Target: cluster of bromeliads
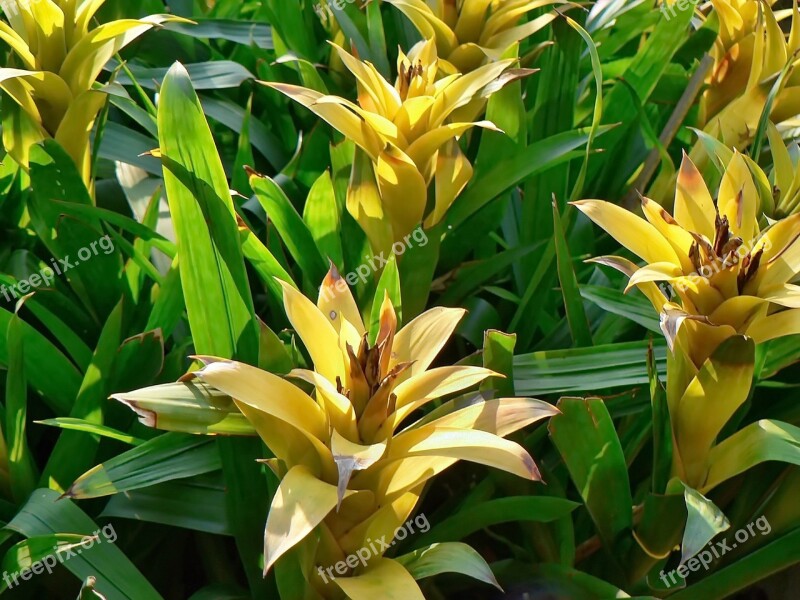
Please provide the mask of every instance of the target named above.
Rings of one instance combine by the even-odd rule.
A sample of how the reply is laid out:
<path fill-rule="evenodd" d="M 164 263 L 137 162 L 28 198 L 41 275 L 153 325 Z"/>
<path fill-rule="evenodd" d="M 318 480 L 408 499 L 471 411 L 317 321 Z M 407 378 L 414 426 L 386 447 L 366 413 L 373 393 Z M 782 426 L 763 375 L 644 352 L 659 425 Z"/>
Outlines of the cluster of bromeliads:
<path fill-rule="evenodd" d="M 258 434 L 274 456 L 264 461 L 282 481 L 269 510 L 265 540 L 265 572 L 290 551 L 300 564 L 310 590 L 324 597 L 372 598 L 376 589 L 393 588 L 404 598 L 423 598 L 406 560 L 377 556 L 328 582 L 317 574 L 378 539 L 386 539 L 413 515 L 426 482 L 460 459 L 474 461 L 534 480 L 540 475 L 528 451 L 505 436 L 558 412 L 552 405 L 535 399 L 473 397 L 444 403 L 422 417 L 418 409 L 497 375 L 490 370 L 471 366 L 430 367 L 464 315 L 461 309 L 434 308 L 402 327 L 388 296 L 381 307 L 377 335 L 371 338 L 351 293 L 334 268 L 323 282 L 317 305 L 290 285 L 283 284 L 286 313 L 313 361 L 313 370 L 297 369 L 282 377 L 243 363 L 203 355 L 202 366 L 184 382 L 118 395 L 148 421 L 171 430 L 204 431 L 203 424 L 170 419 L 169 403 L 158 398 L 204 397 L 216 433 Z M 647 264 L 641 267 L 620 256 L 594 259 L 625 273 L 654 305 L 670 348 L 667 378 L 667 408 L 673 446 L 672 471 L 661 493 L 682 495 L 690 488 L 700 496 L 759 462 L 781 457 L 780 444 L 792 426 L 764 419 L 715 444 L 720 431 L 749 396 L 757 345 L 777 337 L 800 332 L 800 289 L 790 282 L 800 273 L 800 178 L 775 126 L 768 131 L 775 165 L 775 190 L 760 167 L 743 153 L 768 102 L 774 124 L 798 112 L 797 74 L 787 69 L 800 45 L 800 18 L 795 7 L 788 37 L 767 4 L 745 0 L 712 0 L 721 27 L 700 111 L 707 127 L 676 173 L 663 173 L 642 205 L 643 217 L 599 199 L 575 202 L 575 206 Z M 282 83 L 266 83 L 312 111 L 357 144 L 346 207 L 365 232 L 375 253 L 385 251 L 421 224 L 430 229 L 440 222 L 471 179 L 474 171 L 457 140 L 472 127 L 496 128 L 481 118 L 489 96 L 530 72 L 518 67 L 517 44 L 560 16 L 557 11 L 521 24 L 523 16 L 556 0 L 483 0 L 442 4 L 439 12 L 421 0 L 385 0 L 404 13 L 426 40 L 399 56 L 396 82 L 387 81 L 374 67 L 335 45 L 335 55 L 358 82 L 357 102 Z M 24 166 L 30 144 L 53 137 L 65 147 L 90 183 L 88 136 L 104 98 L 93 86 L 103 66 L 118 50 L 152 26 L 172 17 L 114 22 L 90 29 L 90 20 L 101 2 L 24 2 L 10 26 L 0 22 L 0 38 L 10 45 L 20 68 L 0 68 L 0 86 L 8 96 L 2 112 L 5 149 Z M 717 168 L 719 184 L 710 190 L 701 173 Z M 331 19 L 331 37 L 343 38 Z M 764 451 L 741 453 L 755 444 Z"/>

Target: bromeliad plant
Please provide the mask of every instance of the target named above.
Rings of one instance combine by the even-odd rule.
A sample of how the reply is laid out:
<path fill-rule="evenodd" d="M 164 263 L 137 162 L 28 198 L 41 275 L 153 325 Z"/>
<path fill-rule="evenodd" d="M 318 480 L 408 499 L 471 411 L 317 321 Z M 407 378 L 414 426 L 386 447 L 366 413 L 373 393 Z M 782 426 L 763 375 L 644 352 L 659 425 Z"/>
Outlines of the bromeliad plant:
<path fill-rule="evenodd" d="M 464 75 L 452 74 L 439 79 L 439 60 L 435 43 L 431 40 L 418 44 L 406 55 L 401 52 L 397 62 L 398 76 L 394 85 L 387 81 L 371 63 L 361 61 L 334 45 L 341 59 L 357 80 L 359 104 L 302 87 L 276 82 L 266 83 L 309 109 L 353 141 L 357 146 L 347 198 L 347 209 L 366 233 L 376 254 L 387 251 L 393 243 L 401 240 L 423 222 L 427 229 L 439 223 L 472 177 L 473 167 L 459 146 L 458 137 L 474 127 L 497 129 L 490 121 L 459 121 L 458 110 L 477 98 L 486 98 L 512 80 L 529 72 L 522 70 L 510 70 L 514 60 L 503 60 L 486 65 Z M 429 187 L 432 183 L 432 199 L 429 203 Z"/>
<path fill-rule="evenodd" d="M 91 180 L 91 157 L 89 140 L 96 117 L 106 102 L 106 94 L 95 88 L 96 81 L 107 62 L 119 51 L 149 30 L 165 22 L 181 19 L 167 15 L 153 15 L 140 19 L 127 19 L 115 21 L 92 28 L 92 20 L 105 1 L 53 0 L 11 0 L 1 5 L 9 24 L 0 20 L 0 37 L 12 50 L 14 64 L 0 69 L 0 88 L 5 94 L 2 107 L 3 142 L 6 150 L 22 168 L 28 169 L 30 146 L 47 139 L 55 139 L 71 156 L 88 186 Z"/>
<path fill-rule="evenodd" d="M 398 330 L 397 316 L 387 295 L 381 307 L 379 329 L 371 341 L 351 292 L 335 269 L 331 269 L 321 288 L 316 306 L 288 283 L 283 285 L 286 314 L 309 352 L 315 370 L 295 369 L 284 378 L 240 362 L 200 356 L 205 366 L 193 375 L 210 387 L 229 398 L 276 457 L 265 461 L 281 481 L 265 524 L 264 573 L 293 548 L 309 587 L 325 598 L 371 599 L 375 589 L 384 588 L 391 597 L 423 599 L 422 594 L 404 563 L 382 556 L 395 532 L 414 512 L 426 482 L 461 459 L 499 468 L 529 480 L 540 480 L 539 471 L 525 448 L 502 437 L 559 412 L 548 403 L 528 398 L 485 399 L 479 394 L 445 402 L 428 415 L 417 419 L 418 410 L 497 375 L 489 369 L 469 366 L 430 367 L 466 311 L 439 307 L 423 314 Z M 168 404 L 157 400 L 171 385 L 114 396 L 139 412 L 145 423 L 158 426 Z M 358 566 L 349 565 L 345 577 L 329 569 L 370 545 L 376 539 L 387 543 Z M 474 575 L 493 584 L 491 572 L 485 565 Z M 175 429 L 200 431 L 186 420 Z M 446 552 L 446 543 L 430 549 L 433 553 Z M 217 397 L 207 407 L 226 404 Z"/>
<path fill-rule="evenodd" d="M 800 215 L 793 215 L 763 228 L 759 223 L 761 201 L 748 164 L 740 153 L 733 153 L 722 180 L 717 199 L 713 199 L 703 179 L 691 161 L 686 156 L 679 172 L 673 216 L 649 199 L 641 198 L 645 220 L 615 205 L 597 200 L 583 200 L 574 205 L 647 264 L 641 268 L 621 257 L 600 257 L 595 261 L 616 268 L 630 277 L 628 289 L 635 286 L 644 293 L 660 315 L 661 327 L 670 346 L 667 374 L 667 401 L 673 441 L 673 475 L 692 488 L 705 492 L 757 463 L 780 456 L 772 454 L 785 438 L 784 423 L 765 421 L 754 424 L 716 445 L 723 428 L 748 399 L 754 370 L 755 344 L 800 332 L 800 287 L 790 283 L 800 272 Z M 742 437 L 762 446 L 755 459 L 736 448 Z M 669 299 L 656 283 L 668 283 L 675 295 Z"/>

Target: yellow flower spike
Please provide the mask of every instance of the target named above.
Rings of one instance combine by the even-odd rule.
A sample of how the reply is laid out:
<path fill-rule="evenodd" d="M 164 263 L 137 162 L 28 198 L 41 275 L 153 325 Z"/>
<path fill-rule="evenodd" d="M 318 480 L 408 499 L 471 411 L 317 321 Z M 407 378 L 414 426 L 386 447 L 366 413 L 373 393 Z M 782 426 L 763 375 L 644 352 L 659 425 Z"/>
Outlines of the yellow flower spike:
<path fill-rule="evenodd" d="M 788 282 L 800 272 L 800 242 L 796 232 L 800 221 L 794 217 L 780 221 L 761 233 L 757 220 L 759 197 L 751 171 L 758 166 L 748 164 L 742 155 L 734 152 L 723 176 L 716 206 L 695 165 L 685 156 L 677 180 L 674 218 L 650 200 L 643 199 L 644 220 L 612 204 L 594 200 L 575 202 L 578 208 L 630 250 L 645 260 L 648 264 L 640 268 L 600 261 L 626 273 L 630 280 L 628 287 L 639 286 L 658 310 L 664 299 L 650 287 L 655 281 L 671 284 L 682 311 L 708 319 L 712 325 L 726 325 L 744 334 L 769 312 L 761 304 L 779 309 L 783 306 L 793 308 L 797 306 L 800 289 Z M 709 356 L 700 354 L 701 361 Z"/>
<path fill-rule="evenodd" d="M 335 584 L 323 571 L 379 538 L 390 544 L 395 532 L 413 515 L 426 482 L 461 459 L 489 466 L 535 481 L 541 477 L 533 459 L 523 447 L 503 437 L 559 412 L 550 404 L 530 398 L 500 398 L 483 401 L 480 396 L 464 408 L 462 398 L 445 401 L 428 417 L 414 418 L 427 403 L 464 392 L 497 373 L 484 368 L 467 366 L 430 367 L 454 331 L 466 311 L 441 307 L 427 311 L 398 331 L 398 319 L 388 295 L 384 293 L 375 343 L 371 343 L 354 300 L 333 266 L 322 284 L 316 306 L 288 284 L 283 286 L 286 313 L 313 360 L 313 369 L 294 369 L 284 378 L 239 362 L 198 356 L 205 366 L 195 374 L 216 396 L 218 404 L 229 398 L 273 453 L 266 464 L 281 480 L 267 519 L 264 545 L 266 571 L 291 549 L 297 546 L 309 588 L 326 598 L 341 598 L 341 589 L 356 595 L 373 588 L 375 577 L 389 577 L 416 586 L 405 567 L 386 567 L 383 547 L 372 554 L 366 564 L 335 575 Z M 148 423 L 158 425 L 159 415 L 154 413 Z M 148 394 L 140 390 L 124 397 Z"/>
<path fill-rule="evenodd" d="M 626 275 L 630 278 L 640 269 L 632 262 L 622 257 L 610 256 L 602 256 L 587 260 L 587 262 L 593 262 L 610 267 Z M 661 314 L 664 305 L 669 301 L 656 283 L 651 281 L 638 283 L 637 287 L 651 303 L 655 309 L 657 313 Z"/>
<path fill-rule="evenodd" d="M 498 60 L 511 46 L 529 37 L 544 27 L 556 17 L 556 13 L 549 13 L 523 24 L 522 19 L 529 13 L 542 7 L 563 4 L 562 0 L 477 0 L 439 2 L 434 6 L 422 0 L 386 0 L 401 11 L 412 23 L 424 38 L 435 40 L 439 55 L 446 63 L 447 72 L 467 73 L 477 69 L 485 63 Z"/>
<path fill-rule="evenodd" d="M 265 532 L 264 571 L 265 576 L 279 558 L 303 539 L 320 523 L 337 504 L 337 492 L 336 487 L 319 480 L 301 464 L 292 468 L 282 480 L 272 502 L 269 513 Z"/>
<path fill-rule="evenodd" d="M 0 38 L 11 47 L 12 59 L 8 68 L 0 68 L 0 86 L 18 106 L 4 110 L 3 136 L 6 150 L 22 168 L 28 168 L 30 146 L 46 139 L 54 139 L 62 145 L 75 163 L 87 186 L 91 189 L 90 135 L 97 115 L 105 103 L 106 97 L 101 91 L 94 91 L 97 77 L 114 54 L 149 30 L 169 21 L 191 22 L 181 18 L 167 15 L 154 15 L 140 19 L 119 20 L 89 29 L 90 21 L 105 0 L 88 0 L 77 6 L 75 0 L 10 0 L 3 5 L 9 24 L 0 21 Z"/>
<path fill-rule="evenodd" d="M 674 414 L 673 429 L 677 453 L 681 460 L 685 481 L 693 487 L 698 488 L 704 483 L 710 463 L 708 456 L 720 431 L 748 396 L 753 373 L 753 364 L 748 359 L 754 344 L 752 339 L 741 338 L 730 338 L 735 342 L 724 348 L 724 353 L 717 353 L 717 361 L 706 361 L 697 375 L 691 382 L 677 405 L 670 407 L 670 415 Z"/>
<path fill-rule="evenodd" d="M 718 208 L 721 215 L 727 216 L 731 233 L 745 240 L 753 240 L 757 229 L 757 213 L 760 203 L 758 199 L 758 195 L 749 170 L 741 154 L 734 151 L 734 157 L 727 168 L 720 184 Z"/>
<path fill-rule="evenodd" d="M 324 439 L 328 427 L 327 415 L 314 401 L 295 386 L 281 378 L 268 372 L 245 364 L 232 361 L 217 361 L 209 364 L 196 374 L 200 379 L 237 400 L 274 416 L 302 433 L 312 441 Z"/>
<path fill-rule="evenodd" d="M 720 31 L 711 55 L 715 61 L 708 79 L 709 87 L 704 95 L 701 105 L 701 112 L 706 123 L 710 122 L 746 90 L 753 90 L 763 81 L 776 74 L 782 69 L 791 50 L 786 46 L 785 37 L 777 23 L 770 7 L 762 2 L 735 0 L 711 0 L 720 22 Z"/>
<path fill-rule="evenodd" d="M 398 60 L 398 75 L 394 84 L 387 81 L 370 63 L 359 60 L 335 44 L 334 51 L 357 80 L 358 103 L 297 86 L 280 83 L 262 82 L 306 107 L 354 142 L 357 147 L 347 197 L 347 209 L 365 232 L 375 253 L 387 251 L 392 244 L 401 240 L 422 223 L 429 229 L 440 222 L 472 177 L 472 166 L 458 146 L 459 138 L 474 127 L 498 130 L 491 122 L 464 119 L 475 101 L 481 102 L 516 78 L 530 74 L 527 70 L 510 70 L 515 60 L 509 59 L 479 66 L 469 73 L 439 77 L 439 61 L 435 40 L 428 40 L 418 44 L 406 54 L 400 53 Z"/>
<path fill-rule="evenodd" d="M 800 214 L 781 219 L 762 230 L 758 220 L 760 205 L 758 183 L 767 179 L 756 163 L 733 151 L 723 174 L 716 203 L 693 163 L 685 156 L 677 178 L 674 218 L 646 198 L 643 202 L 644 219 L 606 202 L 591 200 L 574 203 L 580 210 L 647 263 L 641 267 L 618 257 L 603 257 L 594 261 L 613 267 L 629 276 L 629 287 L 639 287 L 659 313 L 661 328 L 669 344 L 667 387 L 667 398 L 675 451 L 673 473 L 690 486 L 701 490 L 713 468 L 714 446 L 720 431 L 748 396 L 754 369 L 754 344 L 800 332 L 800 287 L 790 283 L 800 275 Z M 660 281 L 671 286 L 670 299 L 655 284 Z M 780 178 L 786 182 L 786 156 L 777 167 L 784 171 Z"/>

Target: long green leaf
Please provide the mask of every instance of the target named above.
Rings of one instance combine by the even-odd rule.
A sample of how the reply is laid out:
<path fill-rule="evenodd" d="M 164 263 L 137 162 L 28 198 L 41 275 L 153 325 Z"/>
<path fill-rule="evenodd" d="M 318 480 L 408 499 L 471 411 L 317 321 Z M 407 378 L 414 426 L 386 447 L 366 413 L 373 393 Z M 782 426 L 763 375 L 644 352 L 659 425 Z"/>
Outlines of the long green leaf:
<path fill-rule="evenodd" d="M 556 393 L 589 392 L 605 389 L 645 385 L 649 383 L 647 364 L 648 341 L 640 341 L 597 346 L 590 348 L 538 352 L 516 356 L 514 364 L 517 394 L 531 396 Z M 653 346 L 659 374 L 663 377 L 666 373 L 666 343 L 659 339 Z"/>
<path fill-rule="evenodd" d="M 249 362 L 257 360 L 258 331 L 239 240 L 236 218 L 226 177 L 215 147 L 214 141 L 188 74 L 181 64 L 176 63 L 165 78 L 160 98 L 158 119 L 165 186 L 178 241 L 182 287 L 196 352 L 227 358 L 237 357 Z"/>
<path fill-rule="evenodd" d="M 61 564 L 82 581 L 91 576 L 97 579 L 97 589 L 109 600 L 161 600 L 161 596 L 115 544 L 110 542 L 110 536 L 99 543 L 66 560 Z M 59 500 L 57 491 L 42 489 L 35 491 L 27 502 L 6 528 L 28 538 L 67 533 L 88 536 L 102 529 L 70 500 Z"/>
<path fill-rule="evenodd" d="M 76 480 L 66 492 L 65 496 L 78 499 L 95 498 L 146 487 L 171 480 L 189 477 L 218 470 L 220 466 L 219 456 L 213 440 L 203 437 L 192 436 L 176 433 L 166 433 L 123 453 L 91 469 Z"/>

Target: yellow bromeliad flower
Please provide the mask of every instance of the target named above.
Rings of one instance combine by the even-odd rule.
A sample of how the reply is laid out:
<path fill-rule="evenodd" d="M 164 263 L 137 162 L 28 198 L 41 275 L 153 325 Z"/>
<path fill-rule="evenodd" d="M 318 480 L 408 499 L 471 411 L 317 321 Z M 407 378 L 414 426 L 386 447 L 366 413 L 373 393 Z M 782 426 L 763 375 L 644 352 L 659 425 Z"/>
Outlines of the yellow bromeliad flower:
<path fill-rule="evenodd" d="M 576 206 L 624 246 L 647 262 L 646 267 L 638 268 L 628 261 L 615 257 L 598 259 L 631 275 L 629 287 L 636 286 L 645 293 L 659 312 L 679 310 L 699 325 L 705 322 L 725 331 L 724 335 L 745 334 L 759 342 L 788 334 L 784 327 L 776 329 L 770 325 L 779 321 L 793 323 L 791 334 L 800 328 L 800 287 L 789 283 L 800 270 L 800 215 L 794 215 L 778 222 L 762 231 L 758 222 L 760 199 L 747 162 L 737 151 L 727 167 L 715 203 L 699 172 L 689 158 L 685 156 L 678 175 L 674 214 L 670 215 L 653 201 L 642 198 L 645 220 L 613 204 L 597 200 L 576 201 Z M 695 339 L 690 350 L 696 364 L 701 364 L 709 356 L 718 340 L 703 335 Z M 666 282 L 672 285 L 678 303 L 670 302 L 654 282 Z M 675 322 L 665 316 L 665 327 Z M 789 307 L 789 312 L 776 312 Z M 668 329 L 668 338 L 675 339 Z"/>
<path fill-rule="evenodd" d="M 752 142 L 769 95 L 784 69 L 788 69 L 771 109 L 770 118 L 775 123 L 780 123 L 800 113 L 800 71 L 794 69 L 800 59 L 797 54 L 800 49 L 800 13 L 795 0 L 792 9 L 776 14 L 771 7 L 774 1 L 738 0 L 712 0 L 714 10 L 710 18 L 718 19 L 719 33 L 711 54 L 714 61 L 706 80 L 707 87 L 700 101 L 700 127 L 713 138 L 721 141 L 727 146 L 744 149 Z M 670 194 L 675 181 L 674 172 L 663 171 L 650 188 L 650 195 L 663 202 Z M 708 162 L 708 152 L 702 142 L 698 141 L 688 155 L 703 172 Z M 787 36 L 780 26 L 779 19 L 791 15 L 791 31 Z"/>
<path fill-rule="evenodd" d="M 563 3 L 559 0 L 386 0 L 404 13 L 426 39 L 435 39 L 440 58 L 447 61 L 449 73 L 469 73 L 487 62 L 499 60 L 510 47 L 536 33 L 555 18 L 555 13 L 549 13 L 520 25 L 521 20 L 526 14 L 545 6 Z"/>
<path fill-rule="evenodd" d="M 788 37 L 783 31 L 769 3 L 750 0 L 713 0 L 714 11 L 719 21 L 719 34 L 712 51 L 714 63 L 707 80 L 708 86 L 701 104 L 701 117 L 707 125 L 706 131 L 730 146 L 742 147 L 755 132 L 768 95 L 781 71 L 790 63 L 794 65 L 799 58 L 794 54 L 800 49 L 800 16 L 796 2 L 791 12 L 792 26 Z M 772 109 L 773 121 L 780 122 L 799 113 L 800 72 L 790 70 Z"/>
<path fill-rule="evenodd" d="M 347 209 L 363 228 L 376 252 L 384 251 L 415 229 L 424 220 L 426 228 L 436 225 L 471 179 L 473 172 L 471 164 L 459 147 L 458 137 L 475 126 L 496 129 L 491 122 L 450 122 L 455 112 L 475 98 L 486 97 L 521 73 L 514 72 L 497 81 L 513 64 L 514 60 L 505 60 L 486 65 L 466 75 L 451 75 L 438 80 L 439 66 L 435 42 L 430 41 L 417 44 L 407 55 L 401 53 L 398 60 L 398 78 L 394 85 L 385 80 L 372 64 L 360 61 L 339 47 L 334 48 L 358 82 L 358 103 L 298 86 L 280 83 L 265 83 L 311 110 L 355 143 L 357 148 L 347 200 Z M 428 207 L 428 187 L 434 185 L 432 206 Z"/>
<path fill-rule="evenodd" d="M 530 480 L 541 479 L 534 461 L 521 446 L 502 437 L 558 412 L 553 406 L 539 400 L 519 398 L 451 400 L 421 419 L 418 410 L 440 398 L 463 391 L 496 374 L 485 368 L 462 366 L 430 367 L 466 311 L 459 309 L 433 308 L 398 330 L 395 311 L 387 296 L 381 305 L 379 333 L 371 344 L 352 294 L 334 268 L 324 281 L 316 305 L 288 284 L 283 284 L 286 314 L 308 350 L 314 370 L 294 369 L 284 378 L 239 362 L 201 356 L 205 366 L 194 375 L 213 390 L 203 411 L 226 414 L 238 408 L 276 457 L 266 462 L 281 480 L 268 515 L 265 537 L 265 573 L 289 550 L 300 544 L 301 567 L 316 597 L 373 600 L 376 589 L 394 589 L 396 597 L 424 600 L 418 586 L 403 564 L 383 556 L 396 531 L 412 516 L 426 482 L 461 459 L 499 468 Z M 169 410 L 169 402 L 144 405 L 142 400 L 175 393 L 175 384 L 115 396 L 133 408 L 152 426 L 162 424 L 160 409 Z M 209 432 L 189 425 L 185 409 L 197 401 L 198 389 L 193 383 L 186 401 L 180 401 L 184 423 L 163 419 L 166 429 Z M 365 555 L 355 567 L 345 558 Z M 239 425 L 226 431 L 246 433 Z M 231 399 L 235 407 L 227 406 L 222 394 Z"/>
<path fill-rule="evenodd" d="M 728 164 L 715 202 L 696 166 L 685 156 L 678 175 L 673 216 L 651 200 L 641 199 L 645 220 L 622 208 L 600 200 L 581 200 L 574 205 L 629 250 L 647 262 L 642 268 L 621 257 L 600 257 L 595 261 L 614 267 L 630 276 L 629 289 L 635 285 L 647 296 L 661 316 L 661 326 L 672 350 L 668 358 L 667 395 L 675 447 L 674 474 L 694 487 L 720 483 L 720 476 L 712 475 L 714 441 L 727 421 L 748 397 L 753 370 L 753 344 L 800 332 L 800 287 L 791 283 L 800 272 L 800 213 L 786 218 L 762 230 L 758 222 L 760 198 L 749 168 L 758 168 L 736 152 Z M 669 300 L 656 282 L 669 283 L 676 297 Z"/>
<path fill-rule="evenodd" d="M 152 28 L 167 21 L 180 19 L 166 15 L 154 15 L 139 19 L 118 20 L 91 29 L 91 21 L 106 0 L 4 0 L 0 5 L 9 23 L 0 21 L 0 39 L 11 47 L 14 65 L 0 69 L 0 87 L 12 102 L 4 102 L 2 109 L 4 147 L 17 163 L 27 169 L 30 145 L 46 139 L 55 139 L 74 160 L 88 185 L 90 178 L 90 160 L 89 137 L 96 117 L 105 102 L 106 95 L 92 87 L 105 64 L 121 49 Z"/>

